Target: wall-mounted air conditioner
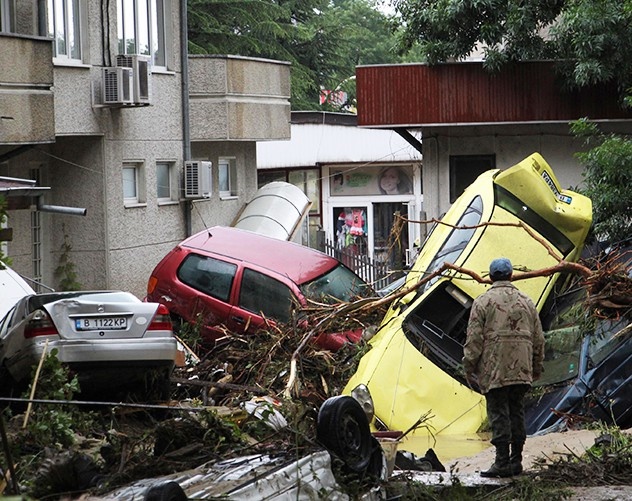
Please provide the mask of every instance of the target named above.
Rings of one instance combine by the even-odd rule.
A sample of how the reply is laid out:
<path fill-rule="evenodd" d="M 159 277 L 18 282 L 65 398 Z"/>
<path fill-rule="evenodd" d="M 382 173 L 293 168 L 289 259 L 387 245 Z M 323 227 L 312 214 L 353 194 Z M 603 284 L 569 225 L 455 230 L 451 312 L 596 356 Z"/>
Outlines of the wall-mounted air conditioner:
<path fill-rule="evenodd" d="M 212 162 L 208 161 L 186 161 L 184 167 L 184 194 L 185 198 L 210 198 L 212 189 Z"/>
<path fill-rule="evenodd" d="M 121 67 L 106 67 L 102 69 L 102 96 L 103 104 L 108 105 L 129 105 L 134 103 L 133 88 L 133 76 L 132 69 Z"/>
<path fill-rule="evenodd" d="M 134 76 L 133 87 L 133 98 L 135 104 L 142 104 L 146 105 L 150 104 L 151 96 L 151 65 L 149 56 L 121 54 L 117 56 L 116 66 L 119 67 L 131 68 Z"/>

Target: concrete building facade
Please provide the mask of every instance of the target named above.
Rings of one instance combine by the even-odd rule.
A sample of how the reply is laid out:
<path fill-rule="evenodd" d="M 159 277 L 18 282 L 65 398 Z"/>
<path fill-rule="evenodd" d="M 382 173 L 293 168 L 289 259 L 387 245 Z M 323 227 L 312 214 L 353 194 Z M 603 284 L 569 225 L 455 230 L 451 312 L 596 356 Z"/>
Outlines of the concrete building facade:
<path fill-rule="evenodd" d="M 0 176 L 37 180 L 38 185 L 51 188 L 37 198 L 8 198 L 13 240 L 2 245 L 15 270 L 55 289 L 63 277 L 56 271 L 63 261 L 72 263 L 82 289 L 124 289 L 143 297 L 151 269 L 179 240 L 209 225 L 230 225 L 238 212 L 256 191 L 256 141 L 289 139 L 289 63 L 231 56 L 189 56 L 186 52 L 186 1 L 177 0 L 7 0 L 0 3 Z M 43 206 L 86 208 L 85 217 L 68 211 L 37 210 Z M 205 192 L 186 192 L 186 183 L 205 183 Z M 210 168 L 204 180 L 197 168 Z"/>

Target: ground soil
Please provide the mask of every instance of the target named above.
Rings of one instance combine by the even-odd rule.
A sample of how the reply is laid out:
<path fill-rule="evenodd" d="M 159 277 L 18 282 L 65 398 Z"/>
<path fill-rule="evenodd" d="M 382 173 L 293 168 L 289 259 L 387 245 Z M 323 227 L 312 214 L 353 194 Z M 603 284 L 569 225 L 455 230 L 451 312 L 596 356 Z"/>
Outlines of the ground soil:
<path fill-rule="evenodd" d="M 528 438 L 525 444 L 523 459 L 523 466 L 527 472 L 537 472 L 542 459 L 552 461 L 572 455 L 581 456 L 588 448 L 592 446 L 599 433 L 593 430 L 571 430 L 563 432 L 554 433 Z M 632 500 L 632 486 L 598 486 L 596 487 L 571 487 L 573 494 L 568 501 L 615 501 Z M 486 470 L 494 462 L 495 448 L 491 447 L 475 455 L 458 458 L 446 463 L 446 471 L 457 467 L 459 472 L 465 474 L 477 474 L 482 470 Z"/>
<path fill-rule="evenodd" d="M 533 470 L 538 459 L 545 458 L 553 460 L 562 456 L 566 457 L 571 454 L 582 455 L 585 450 L 593 445 L 598 432 L 591 430 L 571 430 L 563 432 L 547 434 L 528 438 L 525 444 L 523 455 L 523 467 L 527 470 Z M 446 469 L 449 470 L 457 465 L 460 473 L 476 473 L 488 469 L 494 460 L 495 450 L 490 444 L 489 448 L 473 456 L 458 458 L 446 463 Z"/>

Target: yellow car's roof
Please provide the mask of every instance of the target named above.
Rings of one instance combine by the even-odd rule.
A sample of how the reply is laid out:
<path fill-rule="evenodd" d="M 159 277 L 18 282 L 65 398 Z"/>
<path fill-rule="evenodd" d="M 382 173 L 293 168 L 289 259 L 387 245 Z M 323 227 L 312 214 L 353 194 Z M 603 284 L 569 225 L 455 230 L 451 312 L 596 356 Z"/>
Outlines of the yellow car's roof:
<path fill-rule="evenodd" d="M 586 237 L 592 221 L 592 204 L 590 199 L 574 191 L 562 189 L 550 166 L 539 153 L 534 153 L 516 165 L 497 174 L 494 179 L 494 183 L 504 188 L 513 194 L 532 210 L 548 221 L 572 241 L 575 246 L 581 248 Z"/>

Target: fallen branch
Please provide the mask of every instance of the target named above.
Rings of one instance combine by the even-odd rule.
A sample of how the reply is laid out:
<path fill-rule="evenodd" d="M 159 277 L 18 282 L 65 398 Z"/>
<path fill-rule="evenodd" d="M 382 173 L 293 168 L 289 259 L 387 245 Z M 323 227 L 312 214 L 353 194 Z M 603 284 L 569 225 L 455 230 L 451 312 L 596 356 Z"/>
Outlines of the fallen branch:
<path fill-rule="evenodd" d="M 284 398 L 291 398 L 298 395 L 298 362 L 300 354 L 309 341 L 322 332 L 326 332 L 328 327 L 339 317 L 354 314 L 365 314 L 372 310 L 388 305 L 394 301 L 415 291 L 434 278 L 440 276 L 446 276 L 455 279 L 457 274 L 466 275 L 478 282 L 484 284 L 492 284 L 491 278 L 484 278 L 476 272 L 455 265 L 451 263 L 444 263 L 438 269 L 412 284 L 384 297 L 378 298 L 364 298 L 356 301 L 334 305 L 320 305 L 320 309 L 326 309 L 326 314 L 304 336 L 290 359 L 290 372 L 287 385 L 283 393 Z M 577 274 L 585 278 L 589 277 L 593 273 L 590 269 L 580 264 L 561 260 L 557 265 L 543 269 L 517 273 L 511 277 L 514 282 L 531 278 L 547 276 L 563 272 Z M 452 275 L 443 275 L 447 271 L 452 271 Z"/>
<path fill-rule="evenodd" d="M 48 339 L 46 339 L 39 362 L 38 366 L 35 373 L 32 385 L 29 402 L 27 408 L 24 419 L 22 428 L 26 429 L 29 419 L 32 408 L 32 401 L 34 397 L 36 390 L 42 366 L 46 356 L 48 344 Z"/>
<path fill-rule="evenodd" d="M 259 395 L 267 395 L 269 392 L 262 388 L 254 386 L 235 384 L 236 383 L 217 382 L 194 380 L 185 379 L 183 378 L 171 377 L 170 381 L 180 384 L 206 388 L 215 388 L 229 390 L 250 392 Z"/>

